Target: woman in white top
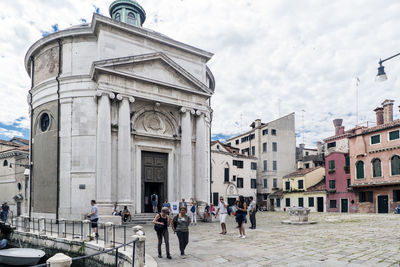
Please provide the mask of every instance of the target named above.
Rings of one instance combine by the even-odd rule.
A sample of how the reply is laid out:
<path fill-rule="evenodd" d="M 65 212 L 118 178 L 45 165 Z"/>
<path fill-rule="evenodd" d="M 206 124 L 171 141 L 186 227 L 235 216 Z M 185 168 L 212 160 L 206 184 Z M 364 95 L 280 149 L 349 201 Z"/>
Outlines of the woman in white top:
<path fill-rule="evenodd" d="M 197 225 L 197 217 L 196 219 L 197 213 L 197 203 L 192 197 L 191 199 L 191 206 L 190 210 L 191 214 L 191 223 L 192 221 L 191 225 L 193 224 Z"/>

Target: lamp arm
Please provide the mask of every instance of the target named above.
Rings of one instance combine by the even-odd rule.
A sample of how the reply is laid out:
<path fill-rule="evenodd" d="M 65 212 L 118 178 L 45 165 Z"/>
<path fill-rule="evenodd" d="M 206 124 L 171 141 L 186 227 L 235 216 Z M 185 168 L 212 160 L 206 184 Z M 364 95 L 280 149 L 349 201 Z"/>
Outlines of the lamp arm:
<path fill-rule="evenodd" d="M 400 55 L 400 53 L 399 53 L 397 54 L 396 54 L 383 60 L 381 58 L 379 62 L 380 65 L 384 62 L 391 59 Z"/>

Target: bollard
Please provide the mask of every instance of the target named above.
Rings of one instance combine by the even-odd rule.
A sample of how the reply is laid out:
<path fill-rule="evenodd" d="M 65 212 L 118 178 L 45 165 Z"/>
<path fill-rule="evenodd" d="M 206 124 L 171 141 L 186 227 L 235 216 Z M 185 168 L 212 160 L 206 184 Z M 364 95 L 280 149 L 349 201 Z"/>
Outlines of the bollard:
<path fill-rule="evenodd" d="M 145 265 L 145 245 L 146 235 L 145 237 L 143 230 L 142 232 L 143 227 L 138 225 L 133 227 L 133 232 L 134 230 L 135 235 L 131 236 L 133 237 L 131 238 L 138 239 L 136 242 L 136 248 L 135 255 L 133 260 L 134 262 L 134 266 L 144 267 Z"/>
<path fill-rule="evenodd" d="M 88 220 L 83 220 L 82 223 L 83 223 L 82 230 L 83 231 L 81 239 L 82 238 L 84 240 L 89 240 L 90 238 L 90 221 Z"/>
<path fill-rule="evenodd" d="M 46 261 L 47 266 L 54 267 L 67 267 L 71 266 L 72 262 L 72 258 L 62 253 L 58 253 L 53 256 Z"/>
<path fill-rule="evenodd" d="M 115 246 L 115 244 L 113 242 L 113 224 L 112 222 L 108 222 L 104 224 L 105 229 L 104 244 L 105 248 L 111 248 Z"/>
<path fill-rule="evenodd" d="M 25 216 L 22 217 L 23 221 L 23 231 L 25 232 L 29 232 L 30 230 L 30 226 L 29 217 Z"/>
<path fill-rule="evenodd" d="M 66 223 L 65 219 L 59 219 L 58 228 L 58 237 L 65 238 L 66 236 L 66 234 L 64 230 L 65 230 Z"/>
<path fill-rule="evenodd" d="M 39 222 L 38 220 L 39 228 L 38 226 L 39 230 L 39 235 L 46 235 L 45 224 L 45 219 L 44 217 L 40 217 Z"/>

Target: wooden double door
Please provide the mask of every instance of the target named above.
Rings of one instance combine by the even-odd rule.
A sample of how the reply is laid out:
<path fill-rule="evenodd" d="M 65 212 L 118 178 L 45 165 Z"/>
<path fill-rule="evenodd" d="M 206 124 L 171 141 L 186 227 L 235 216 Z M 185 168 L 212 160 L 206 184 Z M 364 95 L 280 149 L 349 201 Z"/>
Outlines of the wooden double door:
<path fill-rule="evenodd" d="M 155 193 L 158 197 L 158 211 L 160 211 L 162 203 L 165 201 L 168 195 L 167 181 L 168 167 L 168 153 L 147 152 L 143 151 L 141 155 L 141 160 L 142 164 L 141 169 L 142 191 L 142 212 L 148 213 L 153 212 L 152 206 L 151 195 Z"/>

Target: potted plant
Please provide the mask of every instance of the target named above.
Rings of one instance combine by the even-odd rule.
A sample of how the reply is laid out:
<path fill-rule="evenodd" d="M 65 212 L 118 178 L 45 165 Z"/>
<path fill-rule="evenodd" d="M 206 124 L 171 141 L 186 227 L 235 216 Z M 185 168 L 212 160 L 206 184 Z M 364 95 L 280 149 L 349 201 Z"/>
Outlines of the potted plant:
<path fill-rule="evenodd" d="M 334 173 L 336 171 L 333 169 L 329 169 L 328 172 L 330 174 Z"/>

